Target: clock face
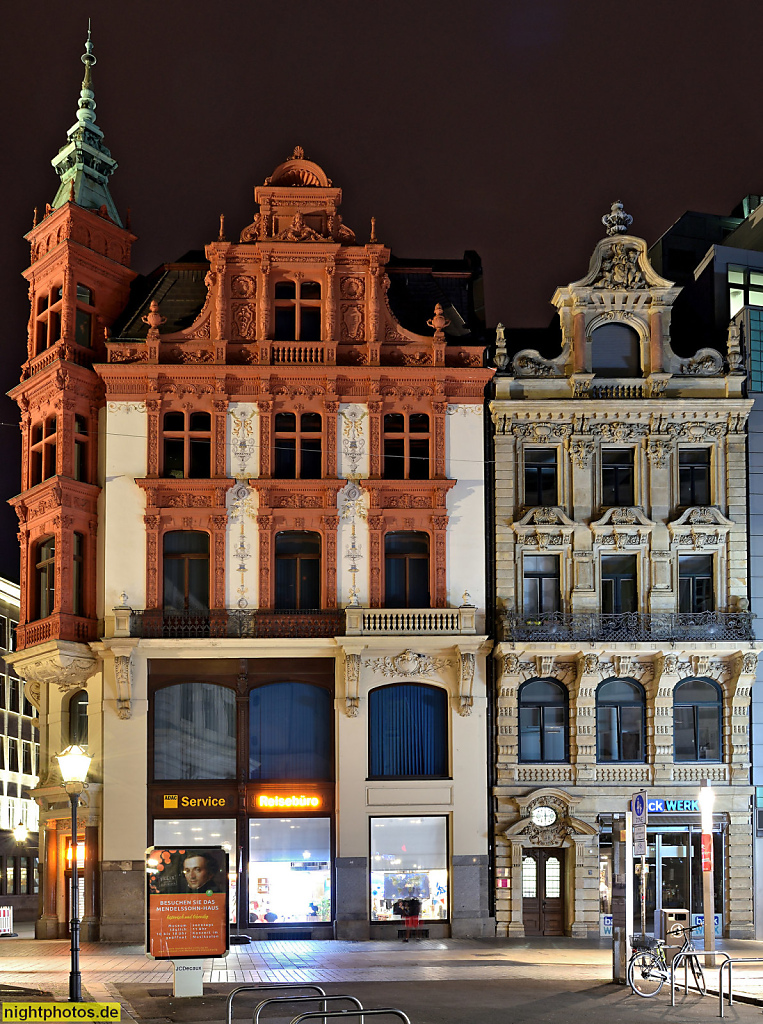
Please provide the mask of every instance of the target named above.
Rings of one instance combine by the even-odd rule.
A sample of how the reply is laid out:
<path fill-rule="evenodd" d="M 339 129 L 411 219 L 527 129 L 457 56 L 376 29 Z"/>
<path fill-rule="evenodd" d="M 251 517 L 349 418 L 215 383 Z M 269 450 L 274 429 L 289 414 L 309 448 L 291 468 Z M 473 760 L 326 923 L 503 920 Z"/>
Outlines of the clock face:
<path fill-rule="evenodd" d="M 534 807 L 531 813 L 531 819 L 533 823 L 541 827 L 547 827 L 553 824 L 557 817 L 556 811 L 552 807 L 542 805 Z"/>

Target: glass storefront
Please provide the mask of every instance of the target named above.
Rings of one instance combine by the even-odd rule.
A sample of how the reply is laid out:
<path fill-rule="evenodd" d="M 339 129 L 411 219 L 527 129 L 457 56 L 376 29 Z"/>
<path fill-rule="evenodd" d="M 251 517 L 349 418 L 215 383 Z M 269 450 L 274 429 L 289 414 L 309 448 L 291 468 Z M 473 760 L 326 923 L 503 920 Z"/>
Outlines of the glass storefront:
<path fill-rule="evenodd" d="M 331 922 L 331 823 L 329 818 L 294 817 L 285 819 L 253 818 L 249 820 L 249 856 L 248 871 L 250 924 L 313 923 Z"/>
<path fill-rule="evenodd" d="M 229 889 L 229 917 L 232 924 L 236 924 L 236 881 L 237 877 L 236 864 L 236 819 L 182 819 L 178 820 L 154 820 L 154 846 L 173 848 L 192 847 L 221 847 L 228 853 L 229 861 L 228 885 Z"/>
<path fill-rule="evenodd" d="M 448 918 L 447 820 L 445 816 L 429 817 L 380 817 L 370 819 L 371 851 L 371 918 L 373 922 L 401 920 L 399 901 L 414 897 L 421 901 L 421 918 L 431 920 L 442 920 Z"/>
<path fill-rule="evenodd" d="M 703 913 L 703 886 L 700 845 L 701 841 L 701 829 L 699 825 L 673 825 L 658 827 L 649 826 L 647 834 L 646 881 L 646 932 L 653 934 L 659 929 L 661 909 L 687 909 L 693 915 Z M 611 914 L 612 847 L 611 832 L 602 831 L 600 838 L 600 914 Z M 713 832 L 715 914 L 721 913 L 723 906 L 724 853 L 723 832 L 719 830 Z M 634 858 L 634 931 L 640 931 L 640 882 L 641 858 Z"/>

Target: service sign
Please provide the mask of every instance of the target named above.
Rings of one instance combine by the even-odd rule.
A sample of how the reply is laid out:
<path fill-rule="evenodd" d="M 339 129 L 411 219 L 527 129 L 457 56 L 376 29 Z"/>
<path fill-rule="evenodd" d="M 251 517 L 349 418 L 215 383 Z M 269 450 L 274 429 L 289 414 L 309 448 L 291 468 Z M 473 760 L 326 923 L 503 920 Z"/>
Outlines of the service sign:
<path fill-rule="evenodd" d="M 176 848 L 151 847 L 146 852 L 146 952 L 156 959 L 191 959 L 225 955 L 229 947 L 228 881 L 228 855 L 222 847 Z"/>

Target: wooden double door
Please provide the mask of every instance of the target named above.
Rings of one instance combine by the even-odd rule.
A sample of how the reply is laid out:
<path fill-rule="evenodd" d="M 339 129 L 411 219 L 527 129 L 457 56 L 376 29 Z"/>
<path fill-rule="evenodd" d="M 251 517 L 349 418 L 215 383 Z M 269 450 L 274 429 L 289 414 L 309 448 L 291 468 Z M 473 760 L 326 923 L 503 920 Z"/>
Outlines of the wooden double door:
<path fill-rule="evenodd" d="M 522 858 L 523 923 L 526 935 L 564 936 L 564 848 L 524 848 Z"/>

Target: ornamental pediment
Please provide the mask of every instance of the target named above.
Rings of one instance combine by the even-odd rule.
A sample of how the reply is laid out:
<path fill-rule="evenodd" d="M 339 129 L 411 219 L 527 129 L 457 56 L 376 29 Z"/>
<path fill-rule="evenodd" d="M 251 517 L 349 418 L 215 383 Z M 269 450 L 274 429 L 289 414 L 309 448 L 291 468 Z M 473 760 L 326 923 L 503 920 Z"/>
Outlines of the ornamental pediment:
<path fill-rule="evenodd" d="M 724 544 L 730 530 L 734 523 L 713 506 L 697 506 L 686 509 L 676 521 L 667 525 L 671 536 L 671 546 L 675 548 L 689 548 L 696 550 L 712 548 Z"/>
<path fill-rule="evenodd" d="M 635 507 L 613 507 L 608 509 L 601 519 L 591 524 L 591 529 L 594 535 L 594 543 L 603 546 L 611 546 L 620 549 L 627 547 L 641 546 L 648 543 L 651 534 L 656 524 L 648 518 L 640 508 Z"/>
<path fill-rule="evenodd" d="M 568 286 L 571 291 L 591 288 L 600 291 L 643 291 L 649 289 L 670 289 L 674 287 L 673 282 L 663 278 L 654 270 L 648 258 L 646 241 L 636 236 L 618 234 L 602 238 L 594 250 L 586 277 Z"/>

